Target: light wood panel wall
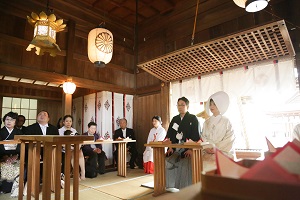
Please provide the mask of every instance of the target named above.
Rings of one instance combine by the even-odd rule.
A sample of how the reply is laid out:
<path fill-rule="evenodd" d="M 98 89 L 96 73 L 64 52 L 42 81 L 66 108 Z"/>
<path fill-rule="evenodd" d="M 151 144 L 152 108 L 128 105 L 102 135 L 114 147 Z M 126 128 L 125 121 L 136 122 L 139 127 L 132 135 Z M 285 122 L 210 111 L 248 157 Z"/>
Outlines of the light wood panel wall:
<path fill-rule="evenodd" d="M 158 115 L 162 117 L 163 122 L 162 126 L 167 130 L 170 121 L 169 116 L 169 104 L 168 106 L 169 98 L 169 86 L 170 85 L 166 84 L 161 88 L 161 92 L 154 94 L 144 96 L 140 96 L 136 95 L 134 98 L 134 128 L 137 140 L 137 146 L 139 154 L 142 154 L 145 148 L 144 145 L 147 141 L 148 135 L 151 128 L 153 128 L 152 122 L 152 118 L 154 115 Z"/>
<path fill-rule="evenodd" d="M 147 141 L 148 135 L 150 130 L 153 126 L 152 127 L 152 122 L 151 120 L 154 115 L 161 115 L 160 94 L 158 93 L 159 94 L 155 94 L 146 96 L 142 96 L 140 97 L 136 96 L 134 99 L 134 128 L 137 140 L 137 143 L 136 143 L 139 154 L 143 153 L 144 149 L 144 145 Z"/>

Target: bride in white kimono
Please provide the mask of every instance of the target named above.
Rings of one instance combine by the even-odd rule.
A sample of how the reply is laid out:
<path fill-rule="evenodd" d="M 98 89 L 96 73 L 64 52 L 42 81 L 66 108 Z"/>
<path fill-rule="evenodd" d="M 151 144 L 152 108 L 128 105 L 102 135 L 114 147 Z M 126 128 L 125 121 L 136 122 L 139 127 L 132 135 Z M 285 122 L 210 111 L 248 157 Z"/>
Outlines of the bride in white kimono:
<path fill-rule="evenodd" d="M 162 122 L 161 117 L 159 116 L 154 116 L 152 119 L 153 128 L 150 130 L 147 141 L 147 144 L 149 144 L 149 142 L 156 141 L 162 141 L 164 140 L 166 136 L 166 132 L 164 128 L 161 126 Z M 153 153 L 153 148 L 147 146 L 143 154 L 144 169 L 145 173 L 153 174 L 154 172 Z"/>
<path fill-rule="evenodd" d="M 222 115 L 227 111 L 229 104 L 229 98 L 227 93 L 220 91 L 210 96 L 207 102 L 206 111 L 210 115 L 212 114 L 204 123 L 203 127 L 202 138 L 204 142 L 208 142 L 214 144 L 216 148 L 220 150 L 225 154 L 232 158 L 234 157 L 234 151 L 233 147 L 235 139 L 234 131 L 233 131 L 231 123 L 228 118 Z M 214 149 L 212 148 L 208 148 L 204 150 L 203 160 L 204 162 L 204 170 L 210 170 L 216 167 Z"/>

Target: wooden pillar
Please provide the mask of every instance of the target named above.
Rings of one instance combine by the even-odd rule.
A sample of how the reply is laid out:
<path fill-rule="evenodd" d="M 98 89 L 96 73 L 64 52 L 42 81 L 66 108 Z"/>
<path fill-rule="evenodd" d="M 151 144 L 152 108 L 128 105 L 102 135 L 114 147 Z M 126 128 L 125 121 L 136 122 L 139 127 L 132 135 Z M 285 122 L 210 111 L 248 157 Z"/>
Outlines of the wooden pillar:
<path fill-rule="evenodd" d="M 70 69 L 72 68 L 73 64 L 74 45 L 75 35 L 75 29 L 76 25 L 75 21 L 71 20 L 69 20 L 68 25 L 67 44 L 66 61 L 65 70 L 65 74 L 68 75 L 70 74 Z M 71 94 L 67 94 L 63 92 L 62 103 L 62 108 L 63 106 L 62 112 L 62 116 L 69 115 L 73 114 L 72 113 L 72 96 Z"/>
<path fill-rule="evenodd" d="M 70 94 L 63 93 L 63 96 L 62 103 L 63 108 L 62 112 L 63 110 L 62 116 L 69 115 L 73 114 L 72 113 L 72 95 Z"/>
<path fill-rule="evenodd" d="M 165 82 L 161 83 L 161 116 L 163 120 L 164 123 L 163 124 L 164 127 L 167 131 L 170 121 L 170 105 L 169 103 L 170 83 L 163 83 Z"/>

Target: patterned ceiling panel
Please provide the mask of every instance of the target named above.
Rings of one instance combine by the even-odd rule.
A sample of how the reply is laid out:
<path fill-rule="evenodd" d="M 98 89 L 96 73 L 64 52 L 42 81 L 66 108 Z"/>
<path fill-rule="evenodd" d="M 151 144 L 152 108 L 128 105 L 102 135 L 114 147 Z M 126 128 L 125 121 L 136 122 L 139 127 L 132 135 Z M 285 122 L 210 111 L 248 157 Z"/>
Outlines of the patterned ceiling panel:
<path fill-rule="evenodd" d="M 194 45 L 165 55 L 150 61 L 138 64 L 139 67 L 163 81 L 167 82 L 205 74 L 217 71 L 222 71 L 227 69 L 252 63 L 285 56 L 295 56 L 295 54 L 289 34 L 284 21 L 281 20 L 232 35 L 207 42 Z"/>

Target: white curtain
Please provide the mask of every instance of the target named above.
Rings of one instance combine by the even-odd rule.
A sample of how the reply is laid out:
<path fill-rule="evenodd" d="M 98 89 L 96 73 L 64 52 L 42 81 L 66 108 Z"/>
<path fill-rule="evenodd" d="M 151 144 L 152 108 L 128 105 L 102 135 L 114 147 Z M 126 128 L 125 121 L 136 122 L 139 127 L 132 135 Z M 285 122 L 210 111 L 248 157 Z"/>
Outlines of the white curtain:
<path fill-rule="evenodd" d="M 223 76 L 219 74 L 221 73 L 216 73 L 205 76 L 202 76 L 201 79 L 201 89 L 200 87 L 201 93 L 201 98 L 200 100 L 204 102 L 205 101 L 214 93 L 223 89 L 222 86 L 221 76 Z"/>
<path fill-rule="evenodd" d="M 84 105 L 83 110 L 84 108 L 83 116 L 84 120 L 83 127 L 83 131 L 86 132 L 87 132 L 88 127 L 87 126 L 89 122 L 95 122 L 95 101 L 96 93 L 84 96 Z M 97 126 L 97 132 L 99 131 Z"/>
<path fill-rule="evenodd" d="M 83 97 L 79 97 L 75 99 L 73 99 L 73 104 L 72 102 L 73 107 L 72 108 L 73 124 L 72 123 L 73 128 L 75 128 L 79 134 L 82 134 L 82 127 L 83 129 L 82 123 L 83 125 L 82 118 L 82 111 Z"/>
<path fill-rule="evenodd" d="M 101 136 L 105 139 L 112 138 L 113 129 L 112 124 L 112 93 L 107 91 L 102 91 L 104 92 L 98 92 L 97 95 L 97 99 L 96 110 L 97 110 L 96 114 L 97 114 L 96 118 L 96 122 L 98 126 L 98 130 L 100 135 Z M 108 159 L 106 162 L 108 165 L 113 163 L 113 148 L 112 144 L 104 144 L 102 145 L 104 152 L 105 150 Z"/>
<path fill-rule="evenodd" d="M 100 92 L 73 99 L 73 108 L 72 112 L 74 120 L 73 127 L 79 132 L 87 132 L 88 126 L 87 128 L 88 123 L 92 121 L 97 123 L 97 133 L 105 139 L 112 138 L 113 134 L 116 129 L 120 128 L 119 123 L 119 119 L 126 117 L 128 123 L 128 127 L 131 128 L 133 127 L 133 95 L 126 95 L 104 91 Z M 112 164 L 113 160 L 113 145 L 107 144 L 103 144 L 103 149 L 106 153 L 108 160 L 106 161 L 106 165 Z M 113 116 L 115 121 L 113 122 Z"/>
<path fill-rule="evenodd" d="M 123 94 L 116 93 L 112 93 L 114 94 L 114 106 L 113 104 L 114 108 L 114 130 L 118 129 L 120 128 L 119 124 L 119 120 L 123 118 L 124 118 L 123 109 Z"/>
<path fill-rule="evenodd" d="M 133 128 L 133 95 L 124 95 L 125 97 L 125 105 L 124 103 L 125 109 L 124 108 L 125 112 L 125 116 L 124 116 L 127 120 L 127 127 L 129 128 Z"/>
<path fill-rule="evenodd" d="M 230 105 L 228 110 L 225 114 L 233 124 L 236 136 L 236 147 L 241 148 L 266 148 L 264 137 L 274 132 L 274 126 L 272 126 L 271 119 L 269 113 L 282 110 L 287 101 L 297 93 L 294 71 L 294 60 L 287 60 L 289 61 L 270 62 L 266 64 L 257 65 L 253 65 L 246 68 L 240 68 L 224 71 L 223 75 L 216 73 L 201 77 L 201 79 L 197 78 L 180 81 L 171 82 L 171 91 L 170 95 L 172 112 L 177 114 L 177 110 L 175 106 L 179 97 L 185 96 L 189 99 L 191 103 L 196 105 L 198 102 L 204 102 L 214 93 L 218 91 L 225 91 L 230 96 Z M 195 114 L 203 110 L 203 107 L 198 108 L 195 106 L 192 113 Z"/>

